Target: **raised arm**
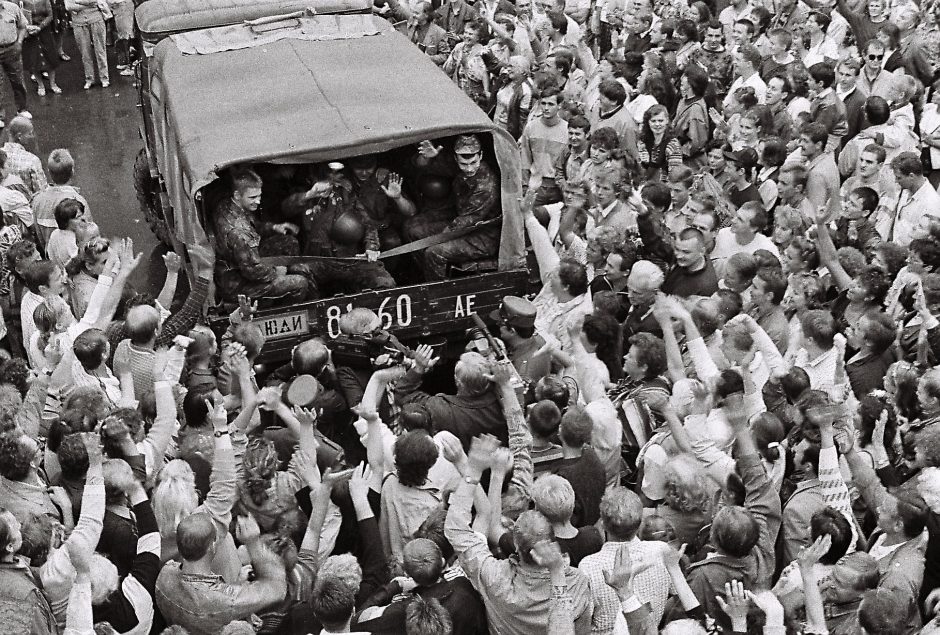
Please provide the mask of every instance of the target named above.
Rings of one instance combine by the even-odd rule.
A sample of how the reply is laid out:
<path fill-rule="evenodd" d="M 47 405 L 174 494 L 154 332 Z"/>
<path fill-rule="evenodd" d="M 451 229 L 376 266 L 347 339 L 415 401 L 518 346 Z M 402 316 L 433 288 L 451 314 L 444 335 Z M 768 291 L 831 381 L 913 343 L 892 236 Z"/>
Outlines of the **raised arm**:
<path fill-rule="evenodd" d="M 157 302 L 164 308 L 169 309 L 173 301 L 178 283 L 178 276 L 181 264 L 180 256 L 174 252 L 171 251 L 163 255 L 163 260 L 165 265 L 166 273 L 164 284 L 157 298 Z"/>
<path fill-rule="evenodd" d="M 470 454 L 465 464 L 456 466 L 463 476 L 463 480 L 450 498 L 450 503 L 445 522 L 445 535 L 459 557 L 461 565 L 468 578 L 477 590 L 486 583 L 486 569 L 495 559 L 489 551 L 486 539 L 483 535 L 473 531 L 470 526 L 473 498 L 482 473 L 489 465 L 490 458 L 499 445 L 498 440 L 490 435 L 483 435 L 473 439 Z"/>
<path fill-rule="evenodd" d="M 541 280 L 543 284 L 548 283 L 552 274 L 556 271 L 560 263 L 560 258 L 551 243 L 546 228 L 542 226 L 534 215 L 531 202 L 523 201 L 522 206 L 525 226 L 539 266 Z"/>
<path fill-rule="evenodd" d="M 663 334 L 667 358 L 668 370 L 670 378 L 674 383 L 687 378 L 685 365 L 675 332 L 675 328 L 670 313 L 663 308 L 661 303 L 657 301 L 653 308 L 653 314 L 660 326 Z"/>
<path fill-rule="evenodd" d="M 260 537 L 261 533 L 256 521 L 251 515 L 237 517 L 236 536 L 247 549 L 255 576 L 253 581 L 238 585 L 234 601 L 245 613 L 253 613 L 284 600 L 287 590 L 286 572 L 280 559 L 262 543 Z"/>
<path fill-rule="evenodd" d="M 74 540 L 82 540 L 89 545 L 98 545 L 103 527 L 103 520 L 106 506 L 104 481 L 102 465 L 102 452 L 97 436 L 91 433 L 82 433 L 82 439 L 88 458 L 89 464 L 82 495 L 82 504 L 78 521 L 66 542 Z"/>
<path fill-rule="evenodd" d="M 512 455 L 512 477 L 509 487 L 522 497 L 528 498 L 534 476 L 534 466 L 531 455 L 532 436 L 517 394 L 510 383 L 514 370 L 510 361 L 504 359 L 494 367 L 494 381 L 499 392 L 504 416 L 507 422 L 509 451 Z"/>
<path fill-rule="evenodd" d="M 227 534 L 232 518 L 231 510 L 237 495 L 235 459 L 225 409 L 221 404 L 216 405 L 206 402 L 209 409 L 209 419 L 214 430 L 215 438 L 213 461 L 210 476 L 210 488 L 205 500 L 198 511 L 206 511 L 216 524 L 218 536 Z"/>
<path fill-rule="evenodd" d="M 836 248 L 829 233 L 827 222 L 830 213 L 820 206 L 815 216 L 817 240 L 817 245 L 821 261 L 826 267 L 830 273 L 834 284 L 841 292 L 849 289 L 852 284 L 852 279 L 839 262 Z"/>

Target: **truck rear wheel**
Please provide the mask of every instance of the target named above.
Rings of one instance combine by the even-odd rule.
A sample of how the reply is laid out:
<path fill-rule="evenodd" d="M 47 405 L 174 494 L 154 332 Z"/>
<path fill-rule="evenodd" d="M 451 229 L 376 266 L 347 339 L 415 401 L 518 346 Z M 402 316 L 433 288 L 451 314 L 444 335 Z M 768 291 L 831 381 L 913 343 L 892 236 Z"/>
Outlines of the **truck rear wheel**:
<path fill-rule="evenodd" d="M 136 194 L 145 220 L 158 240 L 172 249 L 173 245 L 170 236 L 170 230 L 166 220 L 165 213 L 159 193 L 159 182 L 151 176 L 146 152 L 143 148 L 138 155 L 134 167 L 134 177 Z"/>

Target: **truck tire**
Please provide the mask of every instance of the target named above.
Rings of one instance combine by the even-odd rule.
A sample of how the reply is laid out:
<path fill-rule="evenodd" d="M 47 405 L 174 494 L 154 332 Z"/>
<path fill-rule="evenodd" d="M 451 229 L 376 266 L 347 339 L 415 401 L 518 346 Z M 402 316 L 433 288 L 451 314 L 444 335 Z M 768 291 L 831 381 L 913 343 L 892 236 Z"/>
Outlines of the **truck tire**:
<path fill-rule="evenodd" d="M 159 183 L 151 176 L 146 152 L 143 148 L 138 155 L 134 167 L 135 190 L 143 216 L 151 230 L 158 240 L 172 249 L 173 245 L 170 236 L 170 230 L 166 221 L 159 191 Z"/>

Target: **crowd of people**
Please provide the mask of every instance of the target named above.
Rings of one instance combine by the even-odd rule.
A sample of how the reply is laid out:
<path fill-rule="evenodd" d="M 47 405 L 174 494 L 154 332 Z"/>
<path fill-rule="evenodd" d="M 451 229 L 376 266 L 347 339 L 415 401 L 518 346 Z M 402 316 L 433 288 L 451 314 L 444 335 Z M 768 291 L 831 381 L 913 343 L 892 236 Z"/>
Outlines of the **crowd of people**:
<path fill-rule="evenodd" d="M 38 157 L 33 123 L 25 112 L 7 122 L 0 160 L 0 633 L 216 635 L 334 633 L 445 635 L 781 633 L 891 635 L 940 634 L 940 91 L 940 10 L 905 0 L 669 1 L 448 0 L 377 5 L 520 144 L 523 185 L 521 215 L 541 285 L 531 297 L 507 295 L 455 360 L 424 342 L 399 342 L 371 309 L 353 308 L 337 319 L 342 334 L 365 341 L 369 356 L 340 356 L 329 337 L 303 338 L 278 369 L 259 362 L 267 341 L 249 298 L 282 302 L 314 298 L 325 288 L 394 287 L 413 261 L 383 264 L 381 250 L 443 233 L 454 238 L 415 255 L 428 282 L 446 279 L 454 263 L 496 255 L 502 192 L 484 134 L 424 141 L 397 165 L 393 156 L 351 158 L 345 166 L 240 166 L 211 203 L 216 267 L 169 251 L 157 298 L 129 283 L 142 258 L 130 239 L 108 238 L 74 181 L 75 159 L 66 148 Z M 0 1 L 1 32 L 16 27 L 18 42 L 0 48 L 4 72 L 14 74 L 22 38 L 37 38 L 53 90 L 57 42 L 39 37 L 57 15 Z M 103 48 L 105 9 L 123 16 L 114 2 L 74 9 L 71 23 L 83 55 Z M 231 315 L 224 331 L 207 327 L 203 307 L 222 299 Z M 264 258 L 303 252 L 314 265 L 270 266 Z"/>

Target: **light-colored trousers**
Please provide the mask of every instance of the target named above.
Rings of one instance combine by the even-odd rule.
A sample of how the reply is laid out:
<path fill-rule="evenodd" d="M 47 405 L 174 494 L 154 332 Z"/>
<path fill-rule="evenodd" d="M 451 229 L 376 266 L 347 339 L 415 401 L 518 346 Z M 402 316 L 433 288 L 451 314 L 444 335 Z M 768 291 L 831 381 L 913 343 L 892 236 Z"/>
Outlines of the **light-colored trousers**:
<path fill-rule="evenodd" d="M 99 79 L 103 82 L 109 81 L 106 42 L 106 29 L 104 20 L 100 20 L 89 24 L 73 25 L 74 36 L 79 49 L 84 70 L 85 82 L 92 82 L 95 78 L 95 62 L 97 64 Z"/>

